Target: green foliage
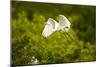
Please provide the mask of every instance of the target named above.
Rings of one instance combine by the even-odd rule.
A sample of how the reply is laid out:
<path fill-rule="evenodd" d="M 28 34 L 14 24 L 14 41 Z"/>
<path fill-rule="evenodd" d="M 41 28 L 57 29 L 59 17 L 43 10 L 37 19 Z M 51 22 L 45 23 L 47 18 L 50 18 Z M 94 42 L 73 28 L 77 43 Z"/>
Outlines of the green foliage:
<path fill-rule="evenodd" d="M 56 4 L 51 4 L 47 3 L 43 4 L 41 3 L 19 2 L 13 1 L 12 4 L 12 23 L 11 21 L 12 27 L 11 25 L 12 31 L 12 64 L 19 65 L 23 64 L 27 64 L 31 63 L 32 57 L 35 56 L 35 57 L 39 62 L 37 63 L 42 64 L 61 63 L 71 62 L 90 61 L 95 61 L 96 59 L 96 45 L 95 41 L 96 41 L 95 33 L 96 35 L 95 28 L 96 23 L 95 18 L 95 12 L 96 7 L 94 6 L 88 6 L 74 5 Z M 53 18 L 56 20 L 58 20 L 58 16 L 59 14 L 63 14 L 63 15 L 67 16 L 71 23 L 71 28 L 68 33 L 68 35 L 69 33 L 74 40 L 71 40 L 68 36 L 67 38 L 62 34 L 66 34 L 61 32 L 56 32 L 51 35 L 50 37 L 46 38 L 44 38 L 41 34 L 45 25 L 46 22 L 49 17 Z"/>

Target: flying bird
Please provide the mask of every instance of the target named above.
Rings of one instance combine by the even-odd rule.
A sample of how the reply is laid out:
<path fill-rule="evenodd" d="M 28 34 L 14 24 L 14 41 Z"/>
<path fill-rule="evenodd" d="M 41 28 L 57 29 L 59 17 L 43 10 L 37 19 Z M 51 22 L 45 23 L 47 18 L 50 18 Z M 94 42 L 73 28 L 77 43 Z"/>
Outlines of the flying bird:
<path fill-rule="evenodd" d="M 50 18 L 47 20 L 46 24 L 42 33 L 42 35 L 46 38 L 52 34 L 56 31 L 60 31 L 65 32 L 63 33 L 67 40 L 68 40 L 69 44 L 70 42 L 69 38 L 66 37 L 70 37 L 71 40 L 75 40 L 67 33 L 69 31 L 71 23 L 70 22 L 64 15 L 59 15 L 58 20 L 59 18 L 59 22 L 55 21 L 54 19 Z"/>
<path fill-rule="evenodd" d="M 69 21 L 64 15 L 59 15 L 58 19 L 59 17 L 59 23 L 53 19 L 51 18 L 48 19 L 45 26 L 43 31 L 42 34 L 45 38 L 46 37 L 50 36 L 53 32 L 58 31 L 68 32 L 70 28 L 71 23 Z"/>

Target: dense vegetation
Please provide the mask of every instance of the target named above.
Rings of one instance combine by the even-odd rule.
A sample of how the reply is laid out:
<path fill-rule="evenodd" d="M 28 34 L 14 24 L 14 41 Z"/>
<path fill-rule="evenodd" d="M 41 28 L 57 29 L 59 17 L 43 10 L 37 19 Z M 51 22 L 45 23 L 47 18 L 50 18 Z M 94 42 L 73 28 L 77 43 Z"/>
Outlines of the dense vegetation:
<path fill-rule="evenodd" d="M 13 1 L 12 4 L 12 18 L 11 22 L 12 36 L 11 43 L 12 41 L 12 64 L 17 65 L 26 64 L 30 64 L 33 56 L 37 59 L 39 64 L 44 64 L 59 63 L 76 62 L 91 61 L 95 61 L 96 59 L 96 33 L 95 31 L 96 21 L 95 17 L 96 13 L 96 7 L 94 6 L 78 5 L 60 4 L 39 3 L 38 3 L 15 1 Z M 44 38 L 41 34 L 45 25 L 46 22 L 50 17 L 56 20 L 57 20 L 59 14 L 62 14 L 66 16 L 70 21 L 72 25 L 71 24 L 71 28 L 68 33 L 72 36 L 74 40 L 73 41 L 69 38 L 65 38 L 62 32 L 57 32 L 53 33 L 50 37 L 46 38 Z"/>

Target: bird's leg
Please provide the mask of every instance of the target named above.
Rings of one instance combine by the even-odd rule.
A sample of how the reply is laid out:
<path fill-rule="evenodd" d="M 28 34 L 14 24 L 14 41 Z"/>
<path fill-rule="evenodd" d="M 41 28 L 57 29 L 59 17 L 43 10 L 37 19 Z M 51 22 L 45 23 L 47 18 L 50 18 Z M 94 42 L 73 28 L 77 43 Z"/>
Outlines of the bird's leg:
<path fill-rule="evenodd" d="M 66 31 L 66 33 L 68 36 L 68 38 L 69 36 L 72 41 L 74 40 L 70 35 L 70 33 L 69 35 Z"/>
<path fill-rule="evenodd" d="M 67 35 L 64 33 L 63 33 L 65 38 L 67 39 L 69 44 L 70 44 L 70 40 L 69 40 Z"/>

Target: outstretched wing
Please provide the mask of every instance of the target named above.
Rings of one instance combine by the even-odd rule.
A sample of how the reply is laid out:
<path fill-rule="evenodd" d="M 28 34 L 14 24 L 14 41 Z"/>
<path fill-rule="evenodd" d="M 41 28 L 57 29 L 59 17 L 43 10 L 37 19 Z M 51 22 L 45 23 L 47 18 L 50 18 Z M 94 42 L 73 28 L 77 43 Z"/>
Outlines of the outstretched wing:
<path fill-rule="evenodd" d="M 49 18 L 46 24 L 42 33 L 43 36 L 46 37 L 50 36 L 54 31 L 57 31 L 55 30 L 56 24 L 57 22 L 51 18 Z"/>
<path fill-rule="evenodd" d="M 59 15 L 59 29 L 62 29 L 66 27 L 66 28 L 70 28 L 71 23 L 69 21 L 64 15 Z"/>

